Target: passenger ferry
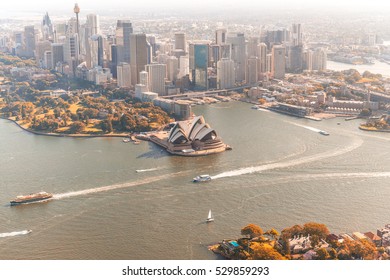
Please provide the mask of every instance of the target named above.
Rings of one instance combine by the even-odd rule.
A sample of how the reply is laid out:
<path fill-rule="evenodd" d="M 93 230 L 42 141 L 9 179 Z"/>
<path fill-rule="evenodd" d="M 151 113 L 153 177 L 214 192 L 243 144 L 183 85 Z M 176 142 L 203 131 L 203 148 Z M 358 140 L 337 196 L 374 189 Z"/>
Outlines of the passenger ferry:
<path fill-rule="evenodd" d="M 206 175 L 202 175 L 196 176 L 194 179 L 193 177 L 193 182 L 203 182 L 210 181 L 211 179 L 210 175 L 204 174 Z"/>

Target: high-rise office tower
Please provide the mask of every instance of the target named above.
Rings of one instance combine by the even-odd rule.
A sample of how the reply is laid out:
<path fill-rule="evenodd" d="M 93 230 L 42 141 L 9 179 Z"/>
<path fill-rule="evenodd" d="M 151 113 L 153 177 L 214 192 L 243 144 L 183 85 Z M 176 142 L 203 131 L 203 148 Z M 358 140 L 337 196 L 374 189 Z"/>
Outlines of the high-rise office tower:
<path fill-rule="evenodd" d="M 219 29 L 217 29 L 215 33 L 215 37 L 216 35 L 215 41 L 217 45 L 221 45 L 226 43 L 226 40 L 227 30 L 223 28 Z"/>
<path fill-rule="evenodd" d="M 189 57 L 187 56 L 181 56 L 179 60 L 179 65 L 180 69 L 179 72 L 178 77 L 181 78 L 187 75 L 189 75 Z"/>
<path fill-rule="evenodd" d="M 51 43 L 52 66 L 53 70 L 55 68 L 58 62 L 64 62 L 64 45 L 59 43 L 53 43 L 52 45 Z"/>
<path fill-rule="evenodd" d="M 249 58 L 248 58 L 246 66 L 246 83 L 251 85 L 257 83 L 259 75 L 258 74 L 258 64 L 259 59 L 257 57 L 253 56 Z"/>
<path fill-rule="evenodd" d="M 149 75 L 147 71 L 141 71 L 139 75 L 140 75 L 140 80 L 139 84 L 144 85 L 147 92 L 148 90 L 149 92 Z"/>
<path fill-rule="evenodd" d="M 88 33 L 92 34 L 90 36 L 97 34 L 100 34 L 100 25 L 99 16 L 95 14 L 88 14 L 87 16 L 86 27 L 91 31 Z"/>
<path fill-rule="evenodd" d="M 227 36 L 226 43 L 230 44 L 231 46 L 231 59 L 235 62 L 235 66 L 236 82 L 241 82 L 246 79 L 245 78 L 246 55 L 246 48 L 245 37 L 243 33 L 228 33 Z"/>
<path fill-rule="evenodd" d="M 119 61 L 119 62 L 123 62 L 130 63 L 130 55 L 131 57 L 130 50 L 130 37 L 133 32 L 133 30 L 132 23 L 128 20 L 119 20 L 117 21 L 116 32 L 116 44 L 118 48 L 122 48 L 124 50 L 119 52 L 123 53 L 123 57 L 118 57 Z"/>
<path fill-rule="evenodd" d="M 299 45 L 295 45 L 297 46 L 290 46 L 288 49 L 288 63 L 287 67 L 290 73 L 301 73 L 303 70 L 303 64 L 302 66 L 303 58 L 303 46 Z"/>
<path fill-rule="evenodd" d="M 27 57 L 34 57 L 35 50 L 36 46 L 36 34 L 34 26 L 25 26 L 24 31 L 25 46 L 26 54 Z"/>
<path fill-rule="evenodd" d="M 179 61 L 176 57 L 172 56 L 168 58 L 167 63 L 167 76 L 168 80 L 173 82 L 176 81 L 179 70 Z"/>
<path fill-rule="evenodd" d="M 175 33 L 175 38 L 174 36 L 175 42 L 174 48 L 178 50 L 179 49 L 184 51 L 185 53 L 186 51 L 186 38 L 185 33 Z"/>
<path fill-rule="evenodd" d="M 303 40 L 301 24 L 294 24 L 292 25 L 291 34 L 291 40 L 292 46 L 302 46 L 303 44 Z"/>
<path fill-rule="evenodd" d="M 86 49 L 90 52 L 87 56 L 87 67 L 89 68 L 93 68 L 97 66 L 99 66 L 103 67 L 104 65 L 104 56 L 103 41 L 103 37 L 100 35 L 96 34 L 92 36 L 91 36 L 88 41 L 88 46 L 90 46 Z"/>
<path fill-rule="evenodd" d="M 52 57 L 52 52 L 50 51 L 45 51 L 44 54 L 44 68 L 51 69 L 53 68 Z"/>
<path fill-rule="evenodd" d="M 148 45 L 145 34 L 131 34 L 130 39 L 131 44 L 130 49 L 131 50 L 130 61 L 132 80 L 132 85 L 138 84 L 139 82 L 139 73 L 145 69 L 145 65 L 147 65 L 149 56 L 148 54 L 149 50 Z"/>
<path fill-rule="evenodd" d="M 153 92 L 157 93 L 160 95 L 166 95 L 165 87 L 166 69 L 166 65 L 164 64 L 149 64 L 145 66 L 145 68 L 148 73 L 148 86 L 150 91 Z"/>
<path fill-rule="evenodd" d="M 322 71 L 327 69 L 327 56 L 326 52 L 323 48 L 319 48 L 315 50 L 313 54 L 312 65 L 312 70 Z"/>
<path fill-rule="evenodd" d="M 75 75 L 76 69 L 78 65 L 79 59 L 79 49 L 78 36 L 75 32 L 74 34 L 68 35 L 65 42 L 64 47 L 64 61 L 68 63 L 69 66 L 72 71 L 73 75 Z"/>
<path fill-rule="evenodd" d="M 311 50 L 306 50 L 303 54 L 303 66 L 305 70 L 312 71 L 313 69 L 313 51 Z"/>
<path fill-rule="evenodd" d="M 208 89 L 208 76 L 209 52 L 209 44 L 203 43 L 196 43 L 194 44 L 190 44 L 189 55 L 189 62 L 190 78 L 195 88 L 195 89 L 202 90 Z"/>
<path fill-rule="evenodd" d="M 260 38 L 256 37 L 251 37 L 248 39 L 247 48 L 247 57 L 249 58 L 253 56 L 257 56 L 258 43 L 259 44 L 260 42 Z"/>
<path fill-rule="evenodd" d="M 226 58 L 222 58 L 217 64 L 217 88 L 220 89 L 224 89 L 233 87 L 235 84 L 234 62 L 230 59 Z"/>
<path fill-rule="evenodd" d="M 51 51 L 51 42 L 47 40 L 43 41 L 39 41 L 36 43 L 35 52 L 35 58 L 38 64 L 39 65 L 45 67 L 44 61 L 45 59 L 45 52 L 47 51 Z"/>
<path fill-rule="evenodd" d="M 275 79 L 283 79 L 285 75 L 286 61 L 286 50 L 284 46 L 280 45 L 274 45 L 272 49 L 272 74 Z"/>
<path fill-rule="evenodd" d="M 131 87 L 131 69 L 129 64 L 127 63 L 122 62 L 118 64 L 117 69 L 117 83 L 119 88 L 127 87 L 127 88 Z"/>
<path fill-rule="evenodd" d="M 272 54 L 267 54 L 266 57 L 266 71 L 267 73 L 271 73 L 272 69 Z"/>
<path fill-rule="evenodd" d="M 259 65 L 258 70 L 259 74 L 264 73 L 267 71 L 266 65 L 267 63 L 267 45 L 264 43 L 260 43 L 259 45 L 258 43 L 256 55 L 259 59 Z"/>
<path fill-rule="evenodd" d="M 43 38 L 43 40 L 48 40 L 53 41 L 54 39 L 54 31 L 52 23 L 50 18 L 47 12 L 43 18 L 41 26 L 41 30 Z"/>

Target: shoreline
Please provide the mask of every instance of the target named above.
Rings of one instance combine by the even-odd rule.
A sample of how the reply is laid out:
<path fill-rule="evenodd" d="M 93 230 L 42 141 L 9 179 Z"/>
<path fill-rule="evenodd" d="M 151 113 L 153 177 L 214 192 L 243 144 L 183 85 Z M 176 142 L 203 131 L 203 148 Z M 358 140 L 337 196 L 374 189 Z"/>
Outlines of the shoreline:
<path fill-rule="evenodd" d="M 68 134 L 52 133 L 35 131 L 24 127 L 20 124 L 17 121 L 6 118 L 0 116 L 0 120 L 1 119 L 12 122 L 24 131 L 37 135 L 43 136 L 58 137 L 80 138 L 92 138 L 103 137 L 101 138 L 108 137 L 128 137 L 130 133 L 118 134 Z"/>
<path fill-rule="evenodd" d="M 381 132 L 390 133 L 390 129 L 386 130 L 380 129 L 369 129 L 364 127 L 360 125 L 359 124 L 359 129 L 364 131 L 373 132 Z"/>

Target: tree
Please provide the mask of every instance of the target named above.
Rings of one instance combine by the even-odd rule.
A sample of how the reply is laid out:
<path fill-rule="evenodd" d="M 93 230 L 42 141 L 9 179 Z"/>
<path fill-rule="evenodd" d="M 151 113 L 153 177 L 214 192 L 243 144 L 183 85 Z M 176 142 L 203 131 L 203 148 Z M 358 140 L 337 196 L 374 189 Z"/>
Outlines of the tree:
<path fill-rule="evenodd" d="M 276 239 L 277 236 L 279 236 L 279 232 L 273 228 L 270 228 L 272 229 L 268 231 L 264 234 L 272 236 L 273 239 Z"/>
<path fill-rule="evenodd" d="M 247 235 L 252 239 L 259 236 L 263 235 L 263 231 L 258 225 L 252 224 L 248 224 L 248 225 L 241 229 L 241 235 Z"/>
<path fill-rule="evenodd" d="M 316 259 L 321 260 L 326 260 L 330 258 L 330 256 L 328 252 L 325 248 L 321 248 L 316 251 L 317 256 Z"/>
<path fill-rule="evenodd" d="M 295 225 L 289 228 L 283 229 L 281 233 L 282 233 L 282 237 L 285 239 L 289 239 L 296 235 L 302 234 L 303 232 L 303 227 L 300 225 Z"/>
<path fill-rule="evenodd" d="M 85 124 L 79 121 L 76 121 L 72 123 L 70 127 L 70 133 L 75 134 L 81 133 L 85 128 Z"/>
<path fill-rule="evenodd" d="M 269 244 L 265 243 L 259 243 L 255 242 L 257 243 L 252 243 L 251 248 L 251 254 L 250 259 L 257 260 L 285 260 L 286 258 L 284 257 Z"/>
<path fill-rule="evenodd" d="M 309 222 L 309 223 L 304 224 L 303 229 L 303 233 L 306 235 L 310 234 L 311 236 L 315 235 L 319 237 L 321 239 L 325 239 L 330 232 L 326 226 L 326 225 L 313 222 Z"/>

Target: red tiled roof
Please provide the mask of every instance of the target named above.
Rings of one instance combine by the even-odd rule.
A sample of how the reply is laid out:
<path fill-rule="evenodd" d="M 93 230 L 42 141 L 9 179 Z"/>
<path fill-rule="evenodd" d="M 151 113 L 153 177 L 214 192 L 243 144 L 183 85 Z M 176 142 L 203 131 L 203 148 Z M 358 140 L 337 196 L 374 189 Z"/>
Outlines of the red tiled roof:
<path fill-rule="evenodd" d="M 363 234 L 373 241 L 380 241 L 381 239 L 380 237 L 375 234 L 371 232 L 367 232 Z"/>

